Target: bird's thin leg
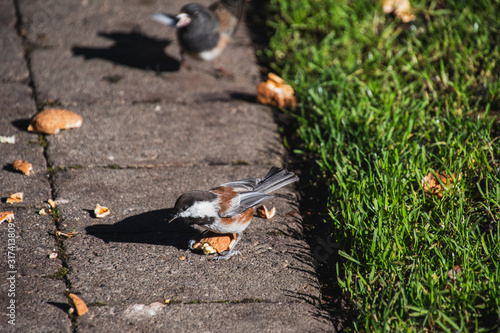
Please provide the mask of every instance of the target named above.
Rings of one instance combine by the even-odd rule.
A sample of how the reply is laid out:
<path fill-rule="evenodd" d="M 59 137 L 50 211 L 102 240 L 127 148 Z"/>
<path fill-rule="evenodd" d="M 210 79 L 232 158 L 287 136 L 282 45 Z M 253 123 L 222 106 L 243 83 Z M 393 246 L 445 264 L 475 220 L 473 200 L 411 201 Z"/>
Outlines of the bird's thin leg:
<path fill-rule="evenodd" d="M 187 63 L 185 54 L 183 50 L 181 50 L 180 53 L 180 66 L 189 70 L 191 69 L 191 66 Z"/>
<path fill-rule="evenodd" d="M 234 251 L 234 249 L 241 238 L 242 237 L 242 233 L 238 233 L 236 238 L 235 242 L 230 250 L 226 254 L 222 256 L 220 255 L 216 257 L 214 257 L 215 260 L 226 259 L 227 259 L 232 256 L 238 254 L 240 254 L 240 251 Z"/>
<path fill-rule="evenodd" d="M 225 77 L 230 79 L 234 79 L 234 74 L 233 74 L 225 69 L 218 61 L 214 60 L 212 60 L 212 63 L 216 68 L 220 76 Z"/>

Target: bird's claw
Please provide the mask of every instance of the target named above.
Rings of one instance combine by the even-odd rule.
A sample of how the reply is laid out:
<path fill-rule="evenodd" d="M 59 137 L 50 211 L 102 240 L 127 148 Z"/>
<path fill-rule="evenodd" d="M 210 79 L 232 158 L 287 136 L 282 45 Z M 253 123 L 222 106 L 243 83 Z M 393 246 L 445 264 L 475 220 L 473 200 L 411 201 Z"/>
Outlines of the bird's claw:
<path fill-rule="evenodd" d="M 218 260 L 227 259 L 234 255 L 241 254 L 241 252 L 239 251 L 229 251 L 227 254 L 223 255 L 219 255 L 213 258 L 213 260 Z"/>

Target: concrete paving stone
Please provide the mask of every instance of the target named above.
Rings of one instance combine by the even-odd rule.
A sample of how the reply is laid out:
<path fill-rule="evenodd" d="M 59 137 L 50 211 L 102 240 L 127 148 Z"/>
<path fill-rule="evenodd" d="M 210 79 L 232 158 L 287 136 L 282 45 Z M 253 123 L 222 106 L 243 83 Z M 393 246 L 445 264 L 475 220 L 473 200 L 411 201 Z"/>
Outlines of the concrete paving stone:
<path fill-rule="evenodd" d="M 1 311 L 0 315 L 2 319 L 0 331 L 5 332 L 72 332 L 71 325 L 67 312 L 69 308 L 67 299 L 64 293 L 65 289 L 65 285 L 63 281 L 56 281 L 38 277 L 18 276 L 15 281 L 15 297 L 11 298 L 6 294 L 1 296 Z M 15 299 L 16 309 L 15 326 L 8 324 L 6 320 L 10 319 L 7 315 L 8 313 L 7 304 L 11 299 Z M 7 291 L 9 287 L 8 281 L 3 275 L 1 280 L 0 289 L 3 293 Z"/>
<path fill-rule="evenodd" d="M 0 135 L 5 136 L 15 136 L 15 144 L 0 143 L 0 163 L 1 167 L 0 174 L 0 197 L 3 203 L 9 193 L 24 192 L 25 197 L 23 202 L 15 205 L 18 207 L 32 207 L 50 198 L 50 185 L 46 176 L 47 168 L 42 146 L 38 142 L 38 135 L 26 131 L 31 116 L 35 114 L 36 110 L 35 105 L 31 97 L 31 89 L 26 86 L 18 84 L 10 84 L 0 83 L 0 98 L 3 102 L 0 111 L 2 115 L 0 118 L 0 127 L 2 130 Z M 27 176 L 13 169 L 12 165 L 14 161 L 19 159 L 27 161 L 33 165 L 33 175 Z"/>
<path fill-rule="evenodd" d="M 284 150 L 277 132 L 277 126 L 273 120 L 272 111 L 262 106 L 249 103 L 227 102 L 215 102 L 198 105 L 164 104 L 166 103 L 100 107 L 96 105 L 72 109 L 83 117 L 83 124 L 81 128 L 68 130 L 47 138 L 50 144 L 48 154 L 51 164 L 55 166 L 102 166 L 115 165 L 124 167 L 131 166 L 158 166 L 212 164 L 279 164 Z"/>
<path fill-rule="evenodd" d="M 148 54 L 131 56 L 139 58 L 126 65 L 117 62 L 127 58 L 119 58 L 114 53 L 129 53 L 134 52 L 129 50 L 112 50 L 110 55 L 95 56 L 89 55 L 87 60 L 82 56 L 73 54 L 70 49 L 48 49 L 46 50 L 35 50 L 31 55 L 34 81 L 37 87 L 38 98 L 42 102 L 56 102 L 65 107 L 73 107 L 81 105 L 96 104 L 107 106 L 111 104 L 154 103 L 159 102 L 198 103 L 206 101 L 236 99 L 255 99 L 259 79 L 256 67 L 247 67 L 243 66 L 248 61 L 250 66 L 254 55 L 247 49 L 240 51 L 229 51 L 228 57 L 234 57 L 232 63 L 227 65 L 221 60 L 227 70 L 235 74 L 235 81 L 223 78 L 218 80 L 204 63 L 194 63 L 191 70 L 184 69 L 173 72 L 163 72 L 162 67 L 168 59 L 159 51 L 151 50 Z M 108 61 L 107 57 L 116 58 Z M 136 38 L 131 36 L 124 39 Z M 156 69 L 159 65 L 160 73 Z M 241 59 L 238 63 L 235 59 Z"/>
<path fill-rule="evenodd" d="M 179 220 L 168 224 L 172 206 L 179 195 L 191 189 L 207 189 L 224 182 L 255 176 L 263 176 L 268 170 L 268 166 L 214 166 L 193 168 L 170 168 L 158 170 L 140 169 L 80 169 L 58 172 L 55 179 L 56 193 L 60 208 L 64 231 L 79 231 L 80 235 L 65 241 L 71 271 L 69 275 L 73 287 L 91 302 L 111 302 L 131 299 L 157 301 L 163 297 L 189 301 L 198 300 L 240 300 L 246 298 L 280 300 L 293 299 L 300 297 L 315 299 L 319 296 L 317 282 L 312 272 L 311 259 L 306 254 L 310 252 L 306 242 L 286 235 L 290 229 L 298 229 L 296 219 L 289 219 L 285 214 L 295 208 L 289 198 L 276 198 L 272 200 L 279 213 L 272 221 L 255 217 L 238 246 L 243 254 L 222 262 L 211 261 L 205 256 L 187 251 L 187 243 L 198 231 Z M 93 218 L 91 212 L 97 202 L 111 209 L 111 215 L 102 219 Z M 221 279 L 228 271 L 235 275 L 230 279 Z M 276 192 L 290 195 L 291 188 L 287 188 Z M 244 287 L 237 281 L 245 281 Z"/>
<path fill-rule="evenodd" d="M 21 38 L 16 31 L 16 14 L 13 1 L 1 1 L 0 4 L 0 82 L 20 82 L 27 83 L 28 77 L 28 72 L 25 62 Z"/>
<path fill-rule="evenodd" d="M 28 83 L 29 77 L 23 51 L 22 40 L 17 33 L 14 28 L 0 25 L 0 82 L 5 83 Z"/>
<path fill-rule="evenodd" d="M 117 304 L 125 301 L 142 302 L 148 303 L 168 299 L 187 302 L 210 301 L 241 301 L 246 299 L 272 301 L 317 301 L 319 294 L 318 286 L 315 276 L 310 272 L 311 265 L 296 257 L 293 246 L 306 245 L 295 239 L 265 235 L 250 234 L 245 236 L 238 246 L 242 254 L 223 261 L 210 260 L 208 256 L 177 248 L 180 241 L 187 241 L 188 237 L 179 233 L 160 234 L 140 234 L 132 240 L 130 235 L 125 235 L 126 242 L 123 242 L 120 235 L 106 243 L 97 236 L 85 235 L 77 236 L 65 241 L 70 268 L 69 277 L 73 290 L 80 293 L 84 301 L 92 303 Z"/>
<path fill-rule="evenodd" d="M 150 20 L 150 15 L 159 11 L 177 11 L 186 1 L 169 2 L 168 6 L 159 1 L 152 1 L 145 5 L 141 2 L 123 3 L 129 10 L 125 11 L 120 8 L 120 2 L 101 2 L 89 1 L 85 7 L 78 1 L 64 1 L 52 0 L 47 6 L 46 1 L 21 3 L 21 10 L 25 18 L 29 39 L 42 46 L 31 54 L 34 81 L 41 101 L 55 100 L 67 107 L 84 104 L 135 103 L 154 101 L 194 102 L 238 96 L 248 98 L 255 95 L 259 76 L 253 49 L 244 24 L 240 26 L 232 42 L 218 60 L 227 70 L 235 75 L 235 80 L 217 79 L 214 74 L 214 66 L 209 63 L 190 61 L 193 70 L 179 69 L 179 50 L 175 37 L 175 29 L 170 29 Z M 52 4 L 58 6 L 57 10 L 50 10 Z"/>
<path fill-rule="evenodd" d="M 16 13 L 13 1 L 3 1 L 1 2 L 0 3 L 0 27 L 7 27 L 13 29 L 15 29 L 16 21 Z"/>
<path fill-rule="evenodd" d="M 84 169 L 71 169 L 57 173 L 54 180 L 55 192 L 65 232 L 74 230 L 82 232 L 89 226 L 93 226 L 95 233 L 116 233 L 121 234 L 152 233 L 162 230 L 170 232 L 178 229 L 182 232 L 194 232 L 191 227 L 182 228 L 183 223 L 176 221 L 166 224 L 172 214 L 172 210 L 176 200 L 180 195 L 191 190 L 203 190 L 212 188 L 220 184 L 240 179 L 265 176 L 270 166 L 205 166 L 187 168 L 177 167 L 158 169 Z M 276 207 L 276 216 L 269 221 L 255 216 L 245 233 L 253 232 L 290 235 L 296 233 L 301 234 L 299 217 L 295 213 L 297 209 L 295 205 L 296 196 L 291 185 L 272 193 L 277 197 L 264 203 L 269 207 Z M 111 215 L 101 219 L 94 218 L 92 212 L 97 203 L 110 209 Z"/>
<path fill-rule="evenodd" d="M 88 315 L 78 318 L 78 332 L 93 332 L 100 330 L 118 332 L 224 332 L 333 332 L 336 331 L 325 318 L 325 314 L 319 311 L 312 305 L 305 303 L 278 303 L 198 304 L 181 304 L 165 305 L 154 303 L 156 304 L 131 304 L 127 306 L 117 307 L 104 306 L 91 308 Z"/>
<path fill-rule="evenodd" d="M 10 224 L 6 223 L 1 225 L 0 244 L 5 244 L 0 251 L 1 257 L 0 267 L 3 272 L 8 271 L 7 258 L 8 226 L 12 227 L 15 231 L 15 268 L 19 276 L 31 276 L 36 277 L 51 276 L 61 268 L 61 261 L 58 259 L 50 259 L 49 254 L 58 252 L 58 248 L 55 240 L 55 228 L 53 220 L 50 216 L 41 216 L 37 213 L 39 209 L 34 207 L 24 208 L 8 207 L 5 203 L 0 206 L 1 211 L 9 211 L 14 213 L 16 219 Z"/>

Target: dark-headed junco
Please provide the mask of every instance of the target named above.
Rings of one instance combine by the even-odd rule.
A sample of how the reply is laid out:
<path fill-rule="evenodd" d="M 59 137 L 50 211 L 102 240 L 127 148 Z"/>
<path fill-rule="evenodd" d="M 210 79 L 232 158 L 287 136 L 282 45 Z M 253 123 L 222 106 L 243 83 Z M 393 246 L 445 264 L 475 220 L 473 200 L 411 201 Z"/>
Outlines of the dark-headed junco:
<path fill-rule="evenodd" d="M 177 200 L 174 208 L 175 214 L 171 221 L 177 218 L 183 218 L 192 224 L 196 224 L 218 233 L 232 233 L 237 234 L 236 241 L 228 253 L 223 256 L 215 257 L 218 259 L 225 259 L 240 252 L 233 249 L 241 238 L 243 232 L 249 225 L 254 213 L 254 207 L 266 200 L 274 197 L 268 194 L 299 179 L 293 172 L 273 166 L 268 173 L 262 178 L 252 178 L 226 183 L 218 186 L 208 191 L 194 191 L 188 192 L 180 196 Z M 192 241 L 190 248 L 194 242 Z"/>
<path fill-rule="evenodd" d="M 213 61 L 220 54 L 227 44 L 243 16 L 245 0 L 221 0 L 212 4 L 208 7 L 195 3 L 191 3 L 183 6 L 179 14 L 173 18 L 166 14 L 156 14 L 152 17 L 157 21 L 166 25 L 177 27 L 177 36 L 181 49 L 181 64 L 186 67 L 185 58 L 186 54 L 197 60 L 206 60 Z M 221 65 L 216 64 L 217 68 L 223 75 L 232 76 Z"/>

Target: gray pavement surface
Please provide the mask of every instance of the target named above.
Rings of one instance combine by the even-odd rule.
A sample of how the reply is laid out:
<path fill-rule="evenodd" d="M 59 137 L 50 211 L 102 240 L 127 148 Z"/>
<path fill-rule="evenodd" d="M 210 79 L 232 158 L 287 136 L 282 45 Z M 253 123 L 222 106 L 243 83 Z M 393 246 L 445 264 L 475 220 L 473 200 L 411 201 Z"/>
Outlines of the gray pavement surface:
<path fill-rule="evenodd" d="M 247 27 L 243 23 L 219 60 L 235 79 L 217 78 L 212 64 L 191 61 L 192 70 L 180 68 L 174 30 L 161 26 L 148 18 L 155 12 L 176 12 L 186 1 L 132 0 L 103 1 L 85 0 L 8 0 L 0 2 L 0 136 L 15 136 L 16 144 L 0 143 L 0 211 L 12 211 L 16 215 L 13 224 L 0 224 L 0 332 L 218 332 L 311 332 L 334 331 L 327 314 L 318 307 L 320 293 L 310 248 L 303 238 L 297 194 L 292 187 L 282 188 L 268 206 L 276 206 L 277 214 L 271 221 L 255 217 L 238 246 L 242 254 L 225 261 L 211 261 L 207 256 L 187 250 L 187 241 L 200 231 L 178 221 L 166 224 L 177 196 L 189 190 L 206 189 L 227 181 L 264 175 L 272 165 L 286 166 L 286 154 L 271 109 L 251 102 L 259 82 L 259 73 Z M 41 109 L 53 106 L 71 110 L 83 116 L 83 126 L 50 136 L 37 135 L 26 131 L 29 119 Z M 71 315 L 66 291 L 77 294 L 90 308 L 84 316 Z M 14 170 L 11 165 L 18 158 L 33 163 L 34 174 L 26 176 Z M 92 211 L 97 203 L 110 209 L 111 215 L 101 219 L 94 218 Z M 25 201 L 12 205 L 4 203 L 8 193 L 24 192 Z M 58 202 L 58 215 L 39 215 L 40 208 L 48 210 L 47 199 Z M 15 249 L 9 254 L 8 244 L 12 227 L 15 231 Z M 57 236 L 58 232 L 79 234 L 69 239 Z M 7 308 L 15 300 L 15 312 Z"/>

